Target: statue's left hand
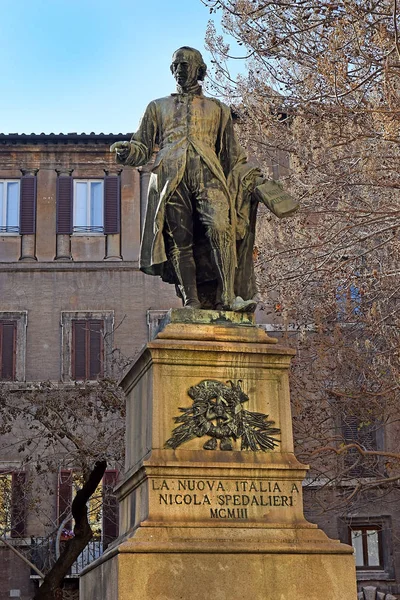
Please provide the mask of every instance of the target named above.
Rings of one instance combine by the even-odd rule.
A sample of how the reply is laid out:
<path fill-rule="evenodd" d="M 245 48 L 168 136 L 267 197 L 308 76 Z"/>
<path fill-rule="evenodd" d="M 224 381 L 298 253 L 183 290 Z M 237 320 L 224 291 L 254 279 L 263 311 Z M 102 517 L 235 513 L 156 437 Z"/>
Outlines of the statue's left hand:
<path fill-rule="evenodd" d="M 249 191 L 247 192 L 253 193 L 255 189 L 258 186 L 264 183 L 265 182 L 265 178 L 262 173 L 258 168 L 254 168 L 244 182 L 244 187 Z"/>
<path fill-rule="evenodd" d="M 264 176 L 261 173 L 255 177 L 252 183 L 253 192 L 259 185 L 262 185 L 266 180 Z"/>

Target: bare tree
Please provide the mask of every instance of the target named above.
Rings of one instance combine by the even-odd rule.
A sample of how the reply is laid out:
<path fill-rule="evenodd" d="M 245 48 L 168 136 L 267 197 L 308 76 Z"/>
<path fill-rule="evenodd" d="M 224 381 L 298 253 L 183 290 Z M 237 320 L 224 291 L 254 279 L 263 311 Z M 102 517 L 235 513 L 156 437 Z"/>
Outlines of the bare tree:
<path fill-rule="evenodd" d="M 104 497 L 104 490 L 99 492 L 98 487 L 108 464 L 119 470 L 122 466 L 124 447 L 124 394 L 113 379 L 102 379 L 96 382 L 84 382 L 73 384 L 63 384 L 47 382 L 25 385 L 14 383 L 1 383 L 0 388 L 0 448 L 3 461 L 19 459 L 18 473 L 2 472 L 0 481 L 9 495 L 9 514 L 4 516 L 4 531 L 0 532 L 2 541 L 12 549 L 6 535 L 26 537 L 21 524 L 28 510 L 35 535 L 35 543 L 18 546 L 17 554 L 38 573 L 43 582 L 35 596 L 35 600 L 54 600 L 62 597 L 61 589 L 64 577 L 93 536 L 92 516 L 88 511 L 87 503 L 90 499 L 97 498 L 95 512 L 101 511 L 100 505 Z M 66 507 L 60 524 L 60 515 L 55 514 L 53 496 L 56 492 L 56 483 L 60 475 L 60 468 L 80 475 L 78 488 L 72 506 Z M 74 524 L 73 531 L 67 532 L 69 539 L 59 543 L 60 536 L 69 522 Z M 18 488 L 15 495 L 14 482 L 15 474 Z M 1 493 L 4 513 L 5 496 Z M 51 556 L 44 555 L 51 546 Z M 42 545 L 36 540 L 37 534 L 42 540 Z"/>
<path fill-rule="evenodd" d="M 318 485 L 320 510 L 349 510 L 352 505 L 371 502 L 371 495 L 394 501 L 400 476 L 400 456 L 398 408 L 399 396 L 399 293 L 400 121 L 400 59 L 398 3 L 394 0 L 283 1 L 257 0 L 202 0 L 214 18 L 222 21 L 222 35 L 210 20 L 206 42 L 215 62 L 211 88 L 231 104 L 239 118 L 239 134 L 250 155 L 254 155 L 275 178 L 279 178 L 301 202 L 301 209 L 295 217 L 277 224 L 262 206 L 259 210 L 256 261 L 264 312 L 283 329 L 286 341 L 296 346 L 298 353 L 293 366 L 292 397 L 298 457 L 312 465 L 311 476 Z M 239 76 L 231 75 L 238 62 L 242 61 Z"/>

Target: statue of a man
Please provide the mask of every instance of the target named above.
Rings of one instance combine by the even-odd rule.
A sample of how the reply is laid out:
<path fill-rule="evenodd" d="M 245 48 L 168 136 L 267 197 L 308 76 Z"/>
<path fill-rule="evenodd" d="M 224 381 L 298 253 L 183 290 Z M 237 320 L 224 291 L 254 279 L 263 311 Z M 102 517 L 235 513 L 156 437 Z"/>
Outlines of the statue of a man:
<path fill-rule="evenodd" d="M 141 166 L 149 162 L 156 147 L 159 147 L 150 178 L 146 216 L 141 246 L 140 267 L 146 274 L 157 275 L 176 286 L 186 308 L 212 308 L 224 310 L 251 311 L 255 308 L 255 289 L 252 257 L 256 203 L 253 192 L 264 181 L 259 170 L 248 163 L 234 132 L 230 108 L 218 100 L 204 96 L 199 82 L 204 81 L 206 66 L 199 51 L 189 47 L 182 47 L 175 52 L 172 59 L 171 71 L 177 83 L 177 91 L 169 96 L 152 101 L 147 107 L 137 132 L 133 134 L 130 142 L 116 142 L 111 147 L 119 164 Z"/>

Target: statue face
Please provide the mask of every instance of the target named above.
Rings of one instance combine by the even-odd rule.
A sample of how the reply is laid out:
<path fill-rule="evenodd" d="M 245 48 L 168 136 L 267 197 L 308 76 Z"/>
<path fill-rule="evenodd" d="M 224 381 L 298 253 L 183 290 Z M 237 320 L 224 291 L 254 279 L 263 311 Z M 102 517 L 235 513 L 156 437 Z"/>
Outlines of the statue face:
<path fill-rule="evenodd" d="M 189 50 L 180 50 L 173 54 L 171 70 L 176 81 L 181 88 L 187 88 L 198 82 L 198 72 L 199 64 L 196 56 Z"/>

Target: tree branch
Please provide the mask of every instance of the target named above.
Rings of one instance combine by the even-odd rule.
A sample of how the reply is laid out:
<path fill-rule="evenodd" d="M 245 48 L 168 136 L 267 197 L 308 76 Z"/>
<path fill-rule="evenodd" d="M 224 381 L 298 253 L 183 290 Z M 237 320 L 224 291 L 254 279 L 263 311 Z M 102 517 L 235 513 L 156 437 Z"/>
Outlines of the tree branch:
<path fill-rule="evenodd" d="M 11 550 L 23 561 L 33 570 L 43 579 L 45 578 L 45 575 L 25 556 L 20 552 L 11 544 L 3 537 L 0 537 L 0 541 L 3 543 Z"/>

